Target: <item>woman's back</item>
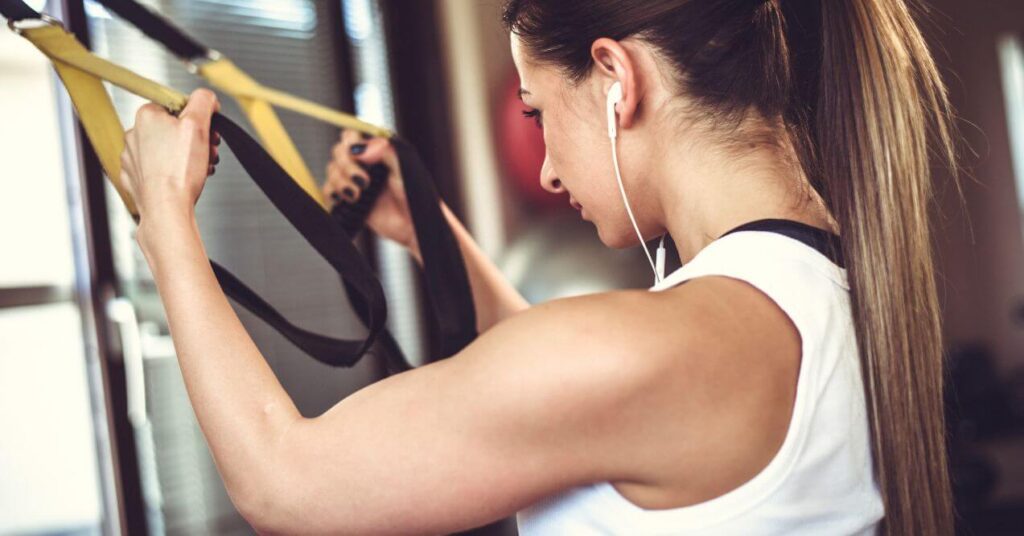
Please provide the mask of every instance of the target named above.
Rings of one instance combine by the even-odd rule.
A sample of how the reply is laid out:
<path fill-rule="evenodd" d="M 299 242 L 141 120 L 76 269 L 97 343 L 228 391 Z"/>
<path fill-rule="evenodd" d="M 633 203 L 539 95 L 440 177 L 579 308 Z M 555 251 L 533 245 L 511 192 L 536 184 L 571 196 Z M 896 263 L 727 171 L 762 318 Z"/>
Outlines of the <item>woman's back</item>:
<path fill-rule="evenodd" d="M 870 533 L 883 515 L 882 499 L 873 478 L 866 407 L 851 314 L 846 273 L 818 251 L 790 237 L 768 232 L 742 231 L 726 235 L 707 246 L 694 259 L 650 290 L 660 292 L 697 277 L 722 276 L 744 281 L 771 298 L 794 324 L 802 340 L 801 359 L 794 406 L 785 440 L 773 458 L 754 478 L 717 498 L 687 507 L 655 510 L 641 508 L 622 495 L 612 483 L 604 482 L 560 494 L 519 513 L 520 534 L 584 534 L 588 533 L 669 534 L 691 533 L 738 534 L 770 533 L 833 534 Z"/>

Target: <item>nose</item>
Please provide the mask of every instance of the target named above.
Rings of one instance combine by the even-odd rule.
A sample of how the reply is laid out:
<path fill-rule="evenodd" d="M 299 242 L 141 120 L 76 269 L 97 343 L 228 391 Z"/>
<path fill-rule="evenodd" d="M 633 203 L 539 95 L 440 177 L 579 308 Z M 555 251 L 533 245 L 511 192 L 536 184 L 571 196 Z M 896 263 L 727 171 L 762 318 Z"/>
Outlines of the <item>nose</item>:
<path fill-rule="evenodd" d="M 540 175 L 540 181 L 542 186 L 546 191 L 557 194 L 565 192 L 566 190 L 550 162 L 550 159 L 545 155 L 544 163 L 543 164 Z"/>

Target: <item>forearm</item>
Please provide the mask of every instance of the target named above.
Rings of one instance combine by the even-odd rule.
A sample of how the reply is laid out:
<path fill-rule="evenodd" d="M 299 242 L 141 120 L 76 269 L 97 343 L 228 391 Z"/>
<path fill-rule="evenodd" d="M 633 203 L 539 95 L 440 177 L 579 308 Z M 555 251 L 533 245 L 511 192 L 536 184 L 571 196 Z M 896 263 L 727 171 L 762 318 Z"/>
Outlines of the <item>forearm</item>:
<path fill-rule="evenodd" d="M 274 470 L 275 447 L 288 428 L 301 417 L 228 302 L 213 273 L 193 218 L 183 222 L 162 224 L 159 229 L 145 229 L 148 236 L 159 236 L 159 244 L 142 244 L 165 308 L 170 330 L 190 400 L 223 479 L 236 504 L 258 494 L 269 472 Z"/>
<path fill-rule="evenodd" d="M 459 245 L 470 282 L 477 319 L 478 332 L 483 333 L 497 323 L 512 315 L 528 308 L 530 305 L 520 293 L 516 290 L 493 262 L 478 246 L 468 231 L 446 205 L 441 203 L 442 211 Z M 417 246 L 409 247 L 411 254 L 422 267 L 422 259 Z"/>

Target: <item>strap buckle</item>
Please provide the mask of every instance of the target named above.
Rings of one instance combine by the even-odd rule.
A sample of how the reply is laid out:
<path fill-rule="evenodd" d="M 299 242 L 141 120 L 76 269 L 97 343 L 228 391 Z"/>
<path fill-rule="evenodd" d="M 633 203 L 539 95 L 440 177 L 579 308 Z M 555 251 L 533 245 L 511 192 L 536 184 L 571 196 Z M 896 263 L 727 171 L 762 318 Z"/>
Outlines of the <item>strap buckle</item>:
<path fill-rule="evenodd" d="M 218 50 L 210 49 L 204 57 L 195 58 L 184 61 L 187 71 L 194 75 L 198 75 L 203 67 L 208 64 L 219 60 L 223 58 L 222 54 Z"/>
<path fill-rule="evenodd" d="M 44 13 L 40 13 L 39 18 L 28 19 L 24 19 L 20 21 L 8 20 L 7 25 L 10 30 L 18 35 L 22 35 L 25 29 L 42 27 L 47 25 L 60 27 L 61 29 L 65 29 L 62 21 Z"/>

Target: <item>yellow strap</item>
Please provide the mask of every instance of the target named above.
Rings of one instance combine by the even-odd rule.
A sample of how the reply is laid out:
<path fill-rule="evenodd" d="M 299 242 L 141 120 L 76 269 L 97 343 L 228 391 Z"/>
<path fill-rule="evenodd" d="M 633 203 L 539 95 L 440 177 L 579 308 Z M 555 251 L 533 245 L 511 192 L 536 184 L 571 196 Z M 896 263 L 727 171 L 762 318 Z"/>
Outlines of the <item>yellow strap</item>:
<path fill-rule="evenodd" d="M 236 99 L 268 152 L 288 173 L 306 193 L 326 209 L 327 207 L 315 180 L 294 143 L 270 104 L 262 100 L 237 92 L 231 88 L 257 86 L 256 82 L 236 68 L 231 70 L 218 70 L 217 79 L 208 79 L 215 86 L 223 90 Z"/>
<path fill-rule="evenodd" d="M 124 148 L 124 130 L 102 81 L 106 80 L 133 93 L 156 103 L 174 112 L 181 111 L 186 101 L 185 95 L 147 79 L 93 55 L 80 44 L 75 37 L 60 27 L 53 25 L 21 30 L 22 34 L 50 59 L 69 94 L 87 135 L 99 158 L 104 171 L 130 213 L 134 216 L 138 215 L 134 201 L 120 183 L 120 158 Z"/>
<path fill-rule="evenodd" d="M 199 73 L 212 84 L 235 97 L 244 97 L 262 100 L 272 104 L 342 128 L 357 130 L 374 136 L 391 137 L 394 133 L 386 128 L 369 123 L 349 114 L 276 90 L 264 86 L 255 81 L 226 58 L 222 58 L 199 66 Z"/>
<path fill-rule="evenodd" d="M 23 29 L 19 32 L 50 58 L 71 97 L 79 117 L 109 179 L 132 215 L 138 215 L 135 205 L 129 194 L 120 185 L 120 157 L 124 147 L 124 129 L 103 84 L 104 80 L 176 113 L 184 108 L 188 98 L 181 93 L 96 56 L 80 44 L 75 37 L 57 24 Z M 344 128 L 349 128 L 377 136 L 390 137 L 393 131 L 361 120 L 353 116 L 261 85 L 225 58 L 201 65 L 200 73 L 214 85 L 229 94 L 238 101 L 270 154 L 310 196 L 326 209 L 327 205 L 312 175 L 273 109 L 274 105 Z"/>
<path fill-rule="evenodd" d="M 306 192 L 323 206 L 327 207 L 314 178 L 274 110 L 272 104 L 340 127 L 354 129 L 374 135 L 390 137 L 391 131 L 363 121 L 352 116 L 262 85 L 256 81 L 225 57 L 201 65 L 197 71 L 214 86 L 230 95 L 237 100 L 270 154 L 296 181 Z"/>

